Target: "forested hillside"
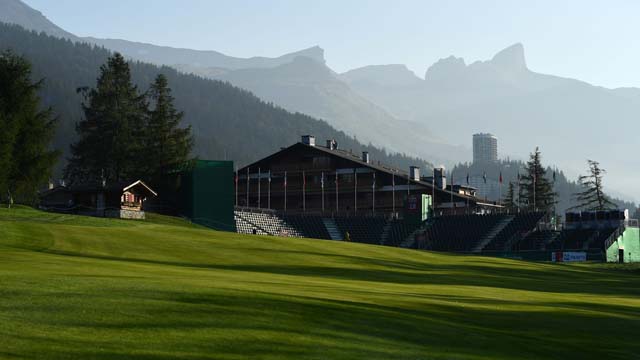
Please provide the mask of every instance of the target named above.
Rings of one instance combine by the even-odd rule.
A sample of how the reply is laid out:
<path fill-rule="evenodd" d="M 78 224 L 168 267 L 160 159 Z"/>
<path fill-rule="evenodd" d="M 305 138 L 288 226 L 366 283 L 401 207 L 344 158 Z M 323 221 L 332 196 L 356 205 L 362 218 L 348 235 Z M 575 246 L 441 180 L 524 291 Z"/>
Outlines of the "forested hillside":
<path fill-rule="evenodd" d="M 470 184 L 472 186 L 478 187 L 480 196 L 492 199 L 496 199 L 501 195 L 502 199 L 505 196 L 510 182 L 513 182 L 517 192 L 518 174 L 525 175 L 525 164 L 523 161 L 509 160 L 500 160 L 499 162 L 482 164 L 468 163 L 459 164 L 453 168 L 454 179 L 456 184 L 465 184 L 467 174 L 469 174 Z M 558 195 L 556 208 L 559 213 L 564 213 L 564 211 L 577 205 L 573 195 L 583 190 L 576 181 L 569 179 L 562 170 L 546 167 L 547 178 L 553 182 L 553 173 L 556 173 L 554 185 L 553 186 L 554 190 Z M 613 199 L 616 204 L 621 208 L 628 209 L 633 212 L 636 206 L 632 203 L 617 199 Z M 503 181 L 501 191 L 499 181 L 500 175 L 502 173 Z M 584 172 L 588 171 L 584 162 Z M 486 183 L 482 177 L 486 174 Z M 608 179 L 605 175 L 605 185 Z"/>
<path fill-rule="evenodd" d="M 314 134 L 320 143 L 329 138 L 336 139 L 340 147 L 358 152 L 368 150 L 374 160 L 406 168 L 410 165 L 429 166 L 425 161 L 398 154 L 389 154 L 383 149 L 363 144 L 330 126 L 326 122 L 298 113 L 293 113 L 264 102 L 249 92 L 222 82 L 179 73 L 175 69 L 136 62 L 131 64 L 131 72 L 134 80 L 141 90 L 145 91 L 159 72 L 165 74 L 173 91 L 177 108 L 185 113 L 185 123 L 192 126 L 196 141 L 195 154 L 203 159 L 231 159 L 241 165 L 260 158 L 297 141 L 304 134 Z M 75 124 L 82 119 L 81 104 L 82 99 L 76 90 L 81 87 L 94 86 L 100 68 L 110 54 L 108 50 L 27 31 L 17 25 L 0 24 L 0 50 L 9 49 L 27 58 L 33 65 L 34 79 L 45 78 L 45 83 L 41 95 L 45 106 L 51 106 L 60 119 L 53 146 L 63 151 L 64 155 L 68 156 L 69 144 L 76 139 Z"/>

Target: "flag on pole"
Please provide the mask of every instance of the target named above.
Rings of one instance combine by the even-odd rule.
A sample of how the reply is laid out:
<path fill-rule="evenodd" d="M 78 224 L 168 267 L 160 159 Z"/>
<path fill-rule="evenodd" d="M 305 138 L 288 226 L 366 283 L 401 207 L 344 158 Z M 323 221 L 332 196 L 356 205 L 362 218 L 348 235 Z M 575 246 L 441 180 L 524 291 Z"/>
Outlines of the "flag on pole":
<path fill-rule="evenodd" d="M 284 179 L 283 186 L 286 190 L 287 184 L 287 173 L 285 170 L 284 175 Z"/>
<path fill-rule="evenodd" d="M 501 184 L 503 183 L 503 179 L 502 172 L 500 172 L 499 179 L 499 183 Z"/>
<path fill-rule="evenodd" d="M 553 176 L 553 181 L 555 184 L 556 180 L 556 172 L 554 169 Z"/>
<path fill-rule="evenodd" d="M 469 173 L 467 173 L 466 178 L 466 184 L 469 185 Z"/>
<path fill-rule="evenodd" d="M 377 173 L 373 172 L 373 177 L 372 188 L 375 192 L 376 182 L 376 174 Z"/>
<path fill-rule="evenodd" d="M 483 178 L 485 185 L 487 182 L 487 175 L 485 171 L 483 174 Z"/>
<path fill-rule="evenodd" d="M 324 189 L 324 172 L 321 172 L 321 180 L 320 178 L 321 184 L 321 188 Z"/>

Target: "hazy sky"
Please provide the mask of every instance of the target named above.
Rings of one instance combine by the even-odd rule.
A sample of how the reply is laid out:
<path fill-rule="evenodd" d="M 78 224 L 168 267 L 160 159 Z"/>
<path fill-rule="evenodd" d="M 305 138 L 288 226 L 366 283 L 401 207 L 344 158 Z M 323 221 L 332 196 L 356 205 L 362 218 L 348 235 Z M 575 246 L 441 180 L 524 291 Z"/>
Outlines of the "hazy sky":
<path fill-rule="evenodd" d="M 467 63 L 491 58 L 496 52 L 516 42 L 524 43 L 529 68 L 535 71 L 579 79 L 605 87 L 640 86 L 640 1 L 425 1 L 328 0 L 316 1 L 288 0 L 239 0 L 227 1 L 203 0 L 24 0 L 31 6 L 41 11 L 51 20 L 68 31 L 83 36 L 118 38 L 170 46 L 219 51 L 232 56 L 274 56 L 316 45 L 323 47 L 329 66 L 339 72 L 370 64 L 403 63 L 422 77 L 427 68 L 438 59 L 452 55 L 464 57 Z"/>

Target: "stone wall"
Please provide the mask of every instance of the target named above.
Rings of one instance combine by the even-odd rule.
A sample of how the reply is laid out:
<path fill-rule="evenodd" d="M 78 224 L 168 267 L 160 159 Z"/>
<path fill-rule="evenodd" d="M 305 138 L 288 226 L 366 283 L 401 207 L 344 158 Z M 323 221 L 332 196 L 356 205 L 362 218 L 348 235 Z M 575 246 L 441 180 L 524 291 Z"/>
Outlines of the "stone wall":
<path fill-rule="evenodd" d="M 143 211 L 129 210 L 121 209 L 119 210 L 106 210 L 105 212 L 105 216 L 108 217 L 112 218 L 131 219 L 135 219 L 140 220 L 145 219 L 145 212 Z"/>

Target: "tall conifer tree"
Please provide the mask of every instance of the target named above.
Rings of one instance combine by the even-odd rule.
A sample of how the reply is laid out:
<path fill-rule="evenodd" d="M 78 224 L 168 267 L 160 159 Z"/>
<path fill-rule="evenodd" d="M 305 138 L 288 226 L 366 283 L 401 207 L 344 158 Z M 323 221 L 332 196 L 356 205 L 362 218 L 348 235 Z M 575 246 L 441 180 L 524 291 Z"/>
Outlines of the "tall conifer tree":
<path fill-rule="evenodd" d="M 84 118 L 76 127 L 80 139 L 71 146 L 72 155 L 66 170 L 66 175 L 71 181 L 86 182 L 100 181 L 113 182 L 135 179 L 144 174 L 145 167 L 142 142 L 147 113 L 147 107 L 145 96 L 139 93 L 137 87 L 133 85 L 128 64 L 120 54 L 116 53 L 100 69 L 100 74 L 95 88 L 89 90 L 83 89 L 85 100 L 83 104 Z"/>
<path fill-rule="evenodd" d="M 530 156 L 530 158 L 525 167 L 525 174 L 521 176 L 520 189 L 520 197 L 521 201 L 526 208 L 531 211 L 551 211 L 554 207 L 556 203 L 556 199 L 557 195 L 553 188 L 553 184 L 546 176 L 546 171 L 541 162 L 541 153 L 537 146 L 535 150 Z"/>
<path fill-rule="evenodd" d="M 180 127 L 183 117 L 183 113 L 176 110 L 167 79 L 164 75 L 159 74 L 148 92 L 149 101 L 153 109 L 149 111 L 148 120 L 144 137 L 144 151 L 148 166 L 145 178 L 156 184 L 166 173 L 177 166 L 180 166 L 189 160 L 194 143 L 190 126 L 184 128 Z"/>
<path fill-rule="evenodd" d="M 53 166 L 59 154 L 55 151 L 50 150 L 49 146 L 55 132 L 56 119 L 53 117 L 51 108 L 42 110 L 40 106 L 40 99 L 37 93 L 43 84 L 42 80 L 34 82 L 31 79 L 31 65 L 25 59 L 10 52 L 2 52 L 0 56 L 0 198 L 8 199 L 9 204 L 13 203 L 14 199 L 22 203 L 32 204 L 36 201 L 38 188 L 43 186 L 51 176 Z"/>
<path fill-rule="evenodd" d="M 617 206 L 605 195 L 603 187 L 603 175 L 607 172 L 603 169 L 602 169 L 597 161 L 587 160 L 590 175 L 583 175 L 579 177 L 578 181 L 584 190 L 575 194 L 574 195 L 578 204 L 573 208 L 578 208 L 584 210 L 591 210 L 589 211 L 611 209 Z"/>
<path fill-rule="evenodd" d="M 503 205 L 507 210 L 511 211 L 515 211 L 518 207 L 516 202 L 515 187 L 513 182 L 509 182 L 508 188 L 505 196 L 503 201 Z"/>

